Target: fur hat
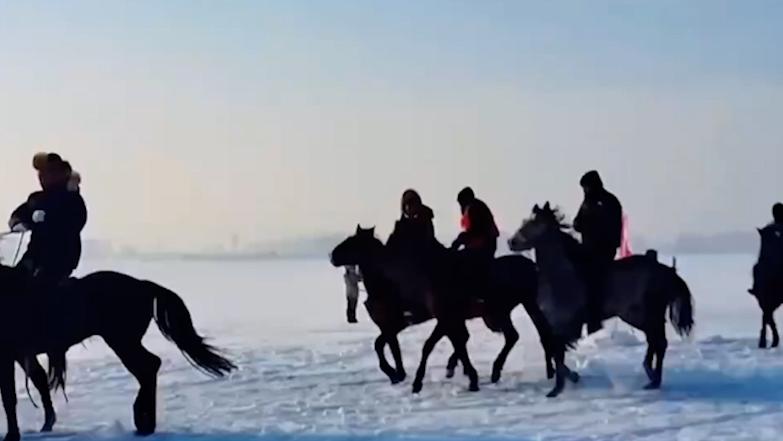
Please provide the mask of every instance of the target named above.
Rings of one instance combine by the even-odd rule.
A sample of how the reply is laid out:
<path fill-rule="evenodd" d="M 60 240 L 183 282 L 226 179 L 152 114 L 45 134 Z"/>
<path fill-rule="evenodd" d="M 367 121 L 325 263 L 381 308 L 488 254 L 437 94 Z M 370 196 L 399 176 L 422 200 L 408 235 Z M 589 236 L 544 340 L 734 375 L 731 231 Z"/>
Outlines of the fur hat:
<path fill-rule="evenodd" d="M 34 169 L 39 171 L 43 169 L 48 161 L 48 153 L 44 152 L 38 152 L 33 156 L 32 164 Z"/>
<path fill-rule="evenodd" d="M 592 169 L 583 175 L 580 181 L 580 185 L 583 187 L 590 187 L 596 189 L 600 189 L 604 188 L 602 180 L 598 172 Z"/>

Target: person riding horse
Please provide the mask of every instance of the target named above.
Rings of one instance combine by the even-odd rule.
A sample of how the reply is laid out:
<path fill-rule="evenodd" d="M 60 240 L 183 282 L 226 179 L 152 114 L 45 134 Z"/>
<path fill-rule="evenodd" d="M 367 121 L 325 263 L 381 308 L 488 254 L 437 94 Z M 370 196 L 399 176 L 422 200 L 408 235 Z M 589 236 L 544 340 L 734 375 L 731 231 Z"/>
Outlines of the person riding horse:
<path fill-rule="evenodd" d="M 618 199 L 611 193 L 605 189 L 601 177 L 597 171 L 589 171 L 581 178 L 580 183 L 584 192 L 584 200 L 574 221 L 574 229 L 581 234 L 583 247 L 587 257 L 585 275 L 589 293 L 588 298 L 588 333 L 596 332 L 602 328 L 600 307 L 605 277 L 621 243 L 622 231 L 622 207 Z"/>
<path fill-rule="evenodd" d="M 67 279 L 78 265 L 81 254 L 81 232 L 87 222 L 87 211 L 83 200 L 78 190 L 78 183 L 73 180 L 73 171 L 69 163 L 55 153 L 36 154 L 33 161 L 34 168 L 38 171 L 39 180 L 42 190 L 33 193 L 13 212 L 9 221 L 9 227 L 14 231 L 32 231 L 31 238 L 26 252 L 18 265 L 28 271 L 39 285 L 46 287 L 57 286 Z"/>
<path fill-rule="evenodd" d="M 457 199 L 462 212 L 461 225 L 463 230 L 453 242 L 451 248 L 458 251 L 459 261 L 461 268 L 460 273 L 467 277 L 466 284 L 473 294 L 479 297 L 483 297 L 486 281 L 489 275 L 490 267 L 495 256 L 499 232 L 490 209 L 483 201 L 477 198 L 469 186 L 459 192 Z"/>
<path fill-rule="evenodd" d="M 772 236 L 782 239 L 778 242 L 781 246 L 776 249 L 778 256 L 783 256 L 783 203 L 775 203 L 772 209 L 773 221 L 765 227 L 759 231 L 762 235 L 762 237 L 766 235 Z M 758 294 L 759 288 L 758 284 L 763 275 L 763 268 L 757 263 L 753 269 L 753 286 L 747 291 L 751 294 L 754 295 Z M 783 273 L 783 266 L 781 268 L 776 268 L 775 273 Z M 778 263 L 783 264 L 783 261 Z"/>

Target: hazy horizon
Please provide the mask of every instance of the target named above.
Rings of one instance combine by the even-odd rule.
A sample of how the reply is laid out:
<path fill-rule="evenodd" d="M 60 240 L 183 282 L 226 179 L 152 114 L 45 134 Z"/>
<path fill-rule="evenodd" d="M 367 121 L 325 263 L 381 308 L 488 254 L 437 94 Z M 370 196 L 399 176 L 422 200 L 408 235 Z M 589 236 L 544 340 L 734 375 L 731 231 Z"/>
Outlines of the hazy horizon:
<path fill-rule="evenodd" d="M 783 62 L 778 47 L 783 38 L 783 3 L 772 1 L 617 2 L 479 2 L 445 1 L 389 3 L 372 1 L 254 2 L 1 2 L 0 9 L 0 145 L 4 154 L 0 172 L 0 217 L 7 216 L 37 185 L 30 157 L 41 149 L 60 152 L 81 172 L 90 218 L 84 236 L 145 248 L 200 249 L 227 242 L 236 234 L 244 244 L 351 231 L 357 223 L 376 226 L 385 235 L 398 215 L 401 192 L 416 187 L 436 213 L 436 227 L 444 234 L 458 230 L 456 192 L 470 184 L 495 212 L 502 230 L 512 231 L 535 203 L 551 200 L 572 216 L 581 200 L 578 178 L 588 169 L 600 170 L 608 187 L 622 200 L 635 235 L 673 240 L 681 233 L 747 230 L 768 222 L 772 203 L 783 198 Z"/>

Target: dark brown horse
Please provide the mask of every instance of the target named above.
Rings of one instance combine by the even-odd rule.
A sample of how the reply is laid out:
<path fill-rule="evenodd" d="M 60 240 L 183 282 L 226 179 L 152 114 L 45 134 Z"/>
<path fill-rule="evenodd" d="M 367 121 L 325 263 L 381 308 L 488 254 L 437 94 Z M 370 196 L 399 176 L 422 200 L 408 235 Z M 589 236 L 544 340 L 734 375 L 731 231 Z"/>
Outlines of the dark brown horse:
<path fill-rule="evenodd" d="M 152 282 L 139 280 L 117 272 L 98 272 L 73 281 L 57 292 L 42 294 L 30 289 L 31 279 L 22 271 L 0 265 L 0 376 L 0 391 L 7 419 L 8 432 L 5 441 L 15 441 L 20 439 L 16 413 L 15 360 L 24 360 L 43 353 L 50 354 L 50 376 L 55 388 L 65 384 L 66 366 L 64 357 L 51 354 L 65 354 L 68 348 L 92 336 L 101 336 L 138 381 L 140 389 L 134 404 L 134 420 L 138 435 L 148 435 L 154 433 L 156 426 L 156 400 L 157 374 L 162 361 L 142 346 L 142 339 L 153 317 L 163 335 L 175 344 L 195 367 L 212 376 L 221 377 L 235 369 L 235 365 L 211 346 L 195 331 L 189 312 L 179 295 Z"/>
<path fill-rule="evenodd" d="M 492 382 L 499 381 L 507 356 L 520 337 L 511 320 L 511 311 L 521 303 L 530 316 L 546 351 L 550 334 L 549 328 L 536 302 L 536 268 L 532 261 L 521 256 L 507 256 L 496 259 L 492 267 L 488 289 L 481 299 L 453 285 L 459 278 L 448 272 L 455 268 L 448 264 L 450 250 L 436 249 L 438 263 L 431 266 L 436 275 L 430 277 L 411 274 L 410 266 L 390 255 L 383 243 L 374 236 L 374 230 L 357 227 L 356 234 L 348 238 L 336 247 L 330 255 L 334 266 L 359 265 L 368 295 L 365 304 L 369 315 L 382 332 L 374 343 L 381 369 L 395 385 L 406 378 L 397 335 L 409 326 L 436 318 L 438 323 L 424 346 L 421 363 L 413 387 L 415 393 L 421 389 L 427 358 L 437 342 L 444 336 L 448 336 L 456 348 L 448 363 L 446 376 L 451 377 L 458 362 L 462 359 L 466 375 L 470 376 L 472 391 L 478 388 L 477 375 L 471 365 L 463 360 L 468 355 L 464 346 L 468 336 L 464 323 L 466 319 L 481 317 L 490 330 L 503 333 L 507 341 L 493 364 Z M 385 358 L 384 348 L 388 344 L 397 367 L 392 367 Z M 550 377 L 555 374 L 550 356 L 546 354 L 547 373 Z M 405 289 L 413 291 L 413 295 L 402 295 Z"/>

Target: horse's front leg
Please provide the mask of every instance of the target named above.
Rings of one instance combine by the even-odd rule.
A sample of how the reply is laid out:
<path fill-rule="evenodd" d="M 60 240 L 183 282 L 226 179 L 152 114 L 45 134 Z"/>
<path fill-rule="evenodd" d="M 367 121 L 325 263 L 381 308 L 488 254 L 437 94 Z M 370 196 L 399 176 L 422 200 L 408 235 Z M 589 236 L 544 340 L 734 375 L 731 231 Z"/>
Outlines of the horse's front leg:
<path fill-rule="evenodd" d="M 419 393 L 423 386 L 423 379 L 426 372 L 426 367 L 428 359 L 436 344 L 442 339 L 445 334 L 445 331 L 442 324 L 439 322 L 425 342 L 422 351 L 422 357 L 416 373 L 416 376 L 413 385 L 413 393 Z"/>
<path fill-rule="evenodd" d="M 396 378 L 398 382 L 404 381 L 407 375 L 404 366 L 400 347 L 398 339 L 396 334 L 390 334 L 387 338 L 387 342 L 389 346 L 395 363 L 396 373 Z"/>
<path fill-rule="evenodd" d="M 7 422 L 7 434 L 4 441 L 20 441 L 20 435 L 17 418 L 16 408 L 17 402 L 15 383 L 14 358 L 8 359 L 0 359 L 0 395 L 2 395 L 3 406 L 6 414 Z"/>

